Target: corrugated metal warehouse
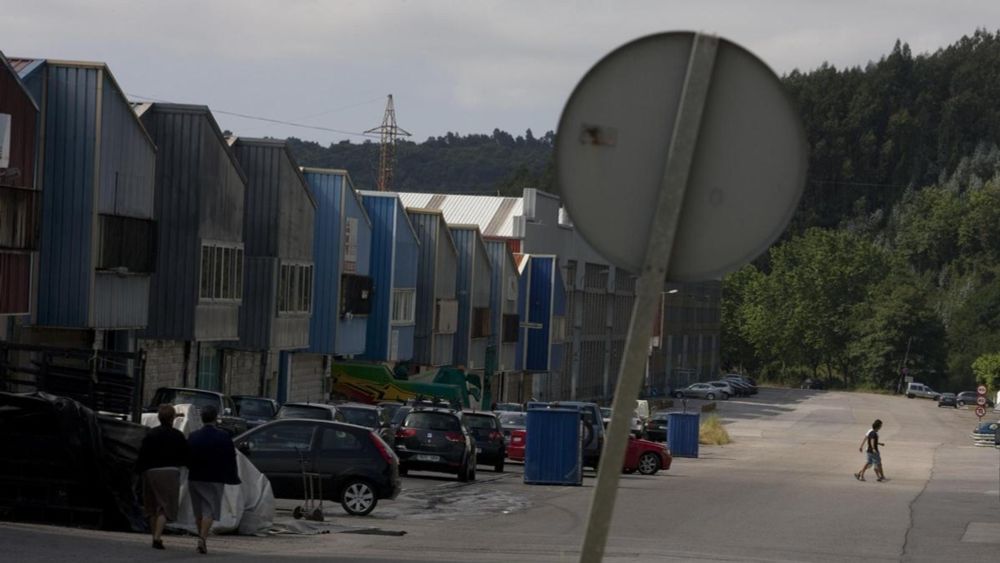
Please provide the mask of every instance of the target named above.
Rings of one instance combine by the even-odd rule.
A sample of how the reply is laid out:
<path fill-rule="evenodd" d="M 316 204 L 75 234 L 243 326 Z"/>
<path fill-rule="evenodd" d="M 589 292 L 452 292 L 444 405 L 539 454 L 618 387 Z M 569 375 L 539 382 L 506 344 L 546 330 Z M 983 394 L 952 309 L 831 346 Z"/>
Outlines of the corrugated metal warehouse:
<path fill-rule="evenodd" d="M 458 316 L 458 304 L 456 290 L 458 260 L 456 247 L 442 213 L 435 210 L 408 208 L 407 212 L 420 242 L 419 272 L 417 282 L 414 346 L 414 362 L 423 367 L 434 367 L 453 364 L 453 354 Z"/>
<path fill-rule="evenodd" d="M 366 349 L 363 358 L 371 361 L 408 362 L 413 359 L 417 278 L 420 243 L 401 201 L 394 193 L 382 192 L 361 192 L 362 200 L 372 221 L 371 275 L 374 286 L 374 296 L 369 316 Z"/>
<path fill-rule="evenodd" d="M 490 298 L 492 275 L 492 268 L 478 225 L 468 225 L 448 224 L 458 252 L 458 272 L 456 289 L 458 297 L 458 322 L 455 336 L 454 363 L 471 371 L 484 372 L 487 348 L 492 327 L 491 321 Z"/>

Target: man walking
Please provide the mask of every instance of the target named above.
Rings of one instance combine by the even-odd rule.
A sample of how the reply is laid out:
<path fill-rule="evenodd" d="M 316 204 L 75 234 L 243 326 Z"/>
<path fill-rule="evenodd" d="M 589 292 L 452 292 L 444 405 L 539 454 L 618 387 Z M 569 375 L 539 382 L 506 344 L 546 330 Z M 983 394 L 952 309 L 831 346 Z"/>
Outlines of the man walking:
<path fill-rule="evenodd" d="M 869 467 L 873 467 L 877 477 L 877 482 L 885 481 L 879 449 L 880 445 L 884 446 L 884 443 L 879 442 L 878 432 L 882 426 L 882 420 L 876 419 L 873 423 L 872 427 L 866 434 L 864 439 L 859 447 L 859 452 L 866 448 L 866 463 L 859 472 L 853 475 L 860 481 L 865 481 L 864 474 Z"/>
<path fill-rule="evenodd" d="M 199 537 L 197 551 L 202 554 L 207 553 L 207 539 L 213 522 L 220 519 L 223 493 L 225 484 L 240 484 L 237 467 L 235 447 L 230 435 L 216 426 L 218 411 L 213 405 L 201 408 L 201 417 L 204 427 L 190 434 L 188 442 L 190 448 L 189 479 L 188 486 Z"/>
<path fill-rule="evenodd" d="M 160 425 L 152 430 L 148 431 L 141 444 L 136 463 L 135 471 L 142 474 L 142 482 L 144 514 L 149 520 L 152 537 L 152 548 L 163 549 L 162 535 L 166 522 L 176 520 L 178 508 L 180 468 L 188 464 L 189 456 L 188 443 L 183 433 L 172 427 L 176 412 L 172 404 L 159 405 L 157 415 Z"/>

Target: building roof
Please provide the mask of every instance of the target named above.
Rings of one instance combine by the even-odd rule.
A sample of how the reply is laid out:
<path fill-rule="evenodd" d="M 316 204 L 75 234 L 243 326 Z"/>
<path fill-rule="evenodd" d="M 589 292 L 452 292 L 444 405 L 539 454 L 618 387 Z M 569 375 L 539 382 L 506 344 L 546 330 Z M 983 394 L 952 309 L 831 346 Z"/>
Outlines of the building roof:
<path fill-rule="evenodd" d="M 14 80 L 18 85 L 29 101 L 34 107 L 37 112 L 39 110 L 38 105 L 31 94 L 24 85 L 19 74 L 19 68 L 10 62 L 5 56 L 1 50 L 0 53 L 0 65 L 8 69 Z"/>
<path fill-rule="evenodd" d="M 226 142 L 230 147 L 235 147 L 236 144 L 275 148 L 281 151 L 287 159 L 302 188 L 306 194 L 313 208 L 317 208 L 317 202 L 311 188 L 303 175 L 302 170 L 291 151 L 286 141 L 272 138 L 258 138 L 234 136 L 224 138 Z"/>
<path fill-rule="evenodd" d="M 398 193 L 405 207 L 418 209 L 422 208 L 440 210 L 449 225 L 478 225 L 483 237 L 490 238 L 514 238 L 514 217 L 523 214 L 523 200 L 519 197 L 486 196 L 474 195 L 415 193 Z"/>

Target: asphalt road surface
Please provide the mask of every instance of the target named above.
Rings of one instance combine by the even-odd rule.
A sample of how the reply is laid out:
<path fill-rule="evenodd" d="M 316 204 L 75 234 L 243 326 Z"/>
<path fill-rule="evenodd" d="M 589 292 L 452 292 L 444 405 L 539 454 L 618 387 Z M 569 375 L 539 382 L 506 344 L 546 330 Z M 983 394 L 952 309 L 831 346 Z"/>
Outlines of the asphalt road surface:
<path fill-rule="evenodd" d="M 934 402 L 868 394 L 766 389 L 753 398 L 720 403 L 720 412 L 735 442 L 723 447 L 702 447 L 700 459 L 676 459 L 672 470 L 653 476 L 623 475 L 605 561 L 992 561 L 1000 549 L 1000 451 L 972 446 L 968 435 L 977 419 L 969 409 L 938 408 Z M 581 487 L 526 486 L 521 482 L 521 467 L 514 465 L 501 475 L 480 467 L 476 483 L 460 484 L 453 477 L 417 472 L 404 479 L 404 492 L 397 501 L 382 502 L 368 518 L 348 518 L 339 506 L 328 502 L 326 523 L 309 525 L 312 534 L 212 538 L 209 557 L 195 555 L 192 537 L 168 536 L 166 551 L 151 551 L 147 536 L 17 524 L 0 524 L 1 559 L 13 561 L 178 561 L 190 559 L 269 561 L 279 558 L 336 561 L 398 561 L 567 562 L 577 560 L 594 480 L 590 475 Z M 852 475 L 865 461 L 857 448 L 873 419 L 882 418 L 883 459 L 888 481 L 857 482 Z M 278 522 L 288 524 L 295 501 L 279 501 Z"/>

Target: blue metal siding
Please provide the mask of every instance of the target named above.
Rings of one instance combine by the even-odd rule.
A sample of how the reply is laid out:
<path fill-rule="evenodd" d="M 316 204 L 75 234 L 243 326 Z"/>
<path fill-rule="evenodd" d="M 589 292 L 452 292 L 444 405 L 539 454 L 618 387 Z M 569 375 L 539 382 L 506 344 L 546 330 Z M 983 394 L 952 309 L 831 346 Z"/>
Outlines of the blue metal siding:
<path fill-rule="evenodd" d="M 456 293 L 457 256 L 451 234 L 440 212 L 424 212 L 413 209 L 408 215 L 420 242 L 416 288 L 416 301 L 413 361 L 421 365 L 433 366 L 451 364 L 453 360 L 454 334 L 441 335 L 434 330 L 438 299 L 455 299 Z"/>
<path fill-rule="evenodd" d="M 468 365 L 471 340 L 470 334 L 472 309 L 471 301 L 471 291 L 473 283 L 473 274 L 472 269 L 475 255 L 476 231 L 468 229 L 455 229 L 450 229 L 457 251 L 457 265 L 456 292 L 458 303 L 458 318 L 453 355 L 455 365 Z"/>
<path fill-rule="evenodd" d="M 340 264 L 342 243 L 341 232 L 343 227 L 340 202 L 343 183 L 343 177 L 339 175 L 305 172 L 304 176 L 312 191 L 317 204 L 314 233 L 313 253 L 315 268 L 315 287 L 313 305 L 313 312 L 310 323 L 310 352 L 321 354 L 334 354 L 336 326 L 339 312 Z"/>
<path fill-rule="evenodd" d="M 416 290 L 421 246 L 406 212 L 401 203 L 398 199 L 394 199 L 395 203 L 396 238 L 393 289 L 412 289 Z M 406 361 L 413 359 L 414 348 L 415 323 L 407 325 L 396 325 L 392 328 L 398 332 L 398 345 L 395 360 Z M 414 299 L 419 298 L 415 291 Z"/>
<path fill-rule="evenodd" d="M 388 360 L 389 344 L 389 321 L 391 308 L 394 239 L 393 234 L 397 202 L 396 198 L 383 196 L 363 195 L 363 202 L 372 222 L 372 240 L 370 256 L 370 274 L 373 279 L 374 291 L 370 314 L 368 319 L 366 337 L 366 349 L 362 358 L 375 361 L 384 361 Z"/>
<path fill-rule="evenodd" d="M 103 86 L 101 110 L 101 132 L 98 211 L 104 213 L 147 219 L 153 218 L 154 198 L 154 176 L 156 151 L 127 101 L 113 84 L 111 78 L 105 73 L 103 77 Z"/>
<path fill-rule="evenodd" d="M 527 355 L 525 361 L 525 369 L 531 371 L 549 371 L 550 349 L 551 314 L 554 266 L 554 259 L 550 257 L 531 257 L 529 265 L 530 275 L 528 286 L 526 322 L 539 324 L 542 328 L 527 328 L 526 333 Z"/>
<path fill-rule="evenodd" d="M 358 194 L 347 182 L 345 186 L 342 197 L 346 217 L 354 218 L 358 220 L 356 274 L 366 276 L 370 275 L 372 239 L 372 225 Z M 360 316 L 349 319 L 339 319 L 336 331 L 336 339 L 335 354 L 342 356 L 355 356 L 363 354 L 366 349 L 368 316 Z M 339 307 L 339 286 L 340 280 L 338 275 L 336 298 Z"/>
<path fill-rule="evenodd" d="M 42 187 L 42 224 L 40 251 L 37 322 L 42 325 L 66 327 L 86 327 L 88 323 L 91 287 L 93 276 L 94 183 L 97 133 L 97 89 L 101 72 L 95 68 L 58 67 L 45 64 L 35 69 L 44 85 L 41 103 L 44 124 Z M 28 83 L 38 84 L 32 76 Z"/>
<path fill-rule="evenodd" d="M 566 289 L 561 270 L 558 266 L 557 258 L 552 258 L 553 268 L 553 276 L 552 280 L 553 290 L 552 317 L 563 317 L 563 330 L 568 332 L 562 335 L 562 340 L 553 338 L 549 345 L 549 371 L 558 372 L 562 370 L 565 356 L 565 343 L 571 329 L 571 320 L 566 318 Z"/>

